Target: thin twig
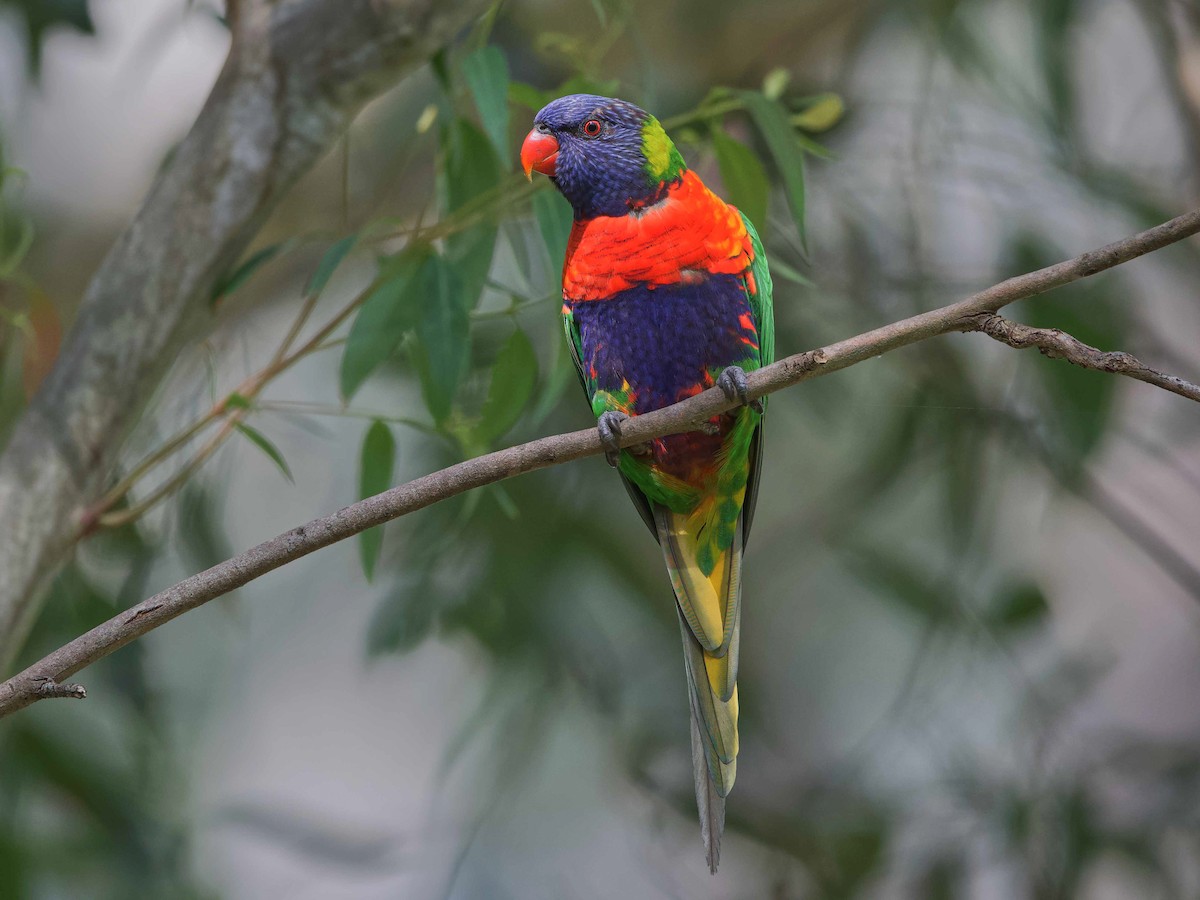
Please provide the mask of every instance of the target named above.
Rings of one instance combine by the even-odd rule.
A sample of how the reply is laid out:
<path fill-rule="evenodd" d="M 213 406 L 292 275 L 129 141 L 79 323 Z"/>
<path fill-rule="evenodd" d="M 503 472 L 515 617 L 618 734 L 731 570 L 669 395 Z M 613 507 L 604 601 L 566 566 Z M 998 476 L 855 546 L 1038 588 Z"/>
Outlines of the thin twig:
<path fill-rule="evenodd" d="M 235 430 L 245 416 L 246 410 L 237 408 L 224 420 L 219 430 L 194 454 L 190 460 L 161 485 L 144 498 L 126 508 L 111 511 L 101 514 L 97 520 L 99 526 L 108 528 L 119 527 L 138 519 L 160 502 L 173 494 L 182 487 Z"/>
<path fill-rule="evenodd" d="M 343 307 L 306 342 L 291 354 L 287 353 L 314 308 L 317 296 L 309 296 L 269 364 L 265 368 L 249 377 L 229 395 L 146 457 L 82 516 L 80 532 L 86 534 L 96 527 L 117 527 L 135 520 L 178 490 L 233 433 L 246 414 L 245 407 L 229 405 L 229 398 L 235 394 L 247 401 L 254 401 L 272 380 L 307 355 L 327 349 L 332 343 L 321 343 L 355 311 L 373 287 L 373 283 Z M 225 419 L 219 431 L 208 441 L 171 477 L 147 497 L 125 509 L 112 509 L 138 481 L 207 426 L 222 417 Z"/>
<path fill-rule="evenodd" d="M 1200 403 L 1200 387 L 1179 377 L 1165 374 L 1147 366 L 1131 355 L 1121 351 L 1102 351 L 1080 341 L 1071 335 L 1058 329 L 1036 328 L 1009 320 L 997 314 L 989 313 L 977 317 L 977 330 L 1015 349 L 1035 347 L 1044 355 L 1053 359 L 1063 359 L 1079 367 L 1123 375 L 1161 388 Z"/>
<path fill-rule="evenodd" d="M 162 591 L 63 646 L 0 685 L 0 718 L 41 699 L 40 687 L 49 680 L 57 682 L 176 617 L 306 555 L 371 528 L 475 488 L 518 475 L 604 452 L 595 427 L 543 438 L 471 459 L 396 487 L 295 528 Z M 949 332 L 978 330 L 978 318 L 1020 300 L 1109 269 L 1200 232 L 1200 209 L 1146 231 L 1050 267 L 1009 279 L 957 303 L 878 328 L 819 349 L 791 356 L 747 375 L 750 399 L 758 398 L 797 383 L 843 369 L 901 347 Z M 735 406 L 715 387 L 668 407 L 629 419 L 623 424 L 620 445 L 626 448 L 665 435 L 688 431 Z"/>

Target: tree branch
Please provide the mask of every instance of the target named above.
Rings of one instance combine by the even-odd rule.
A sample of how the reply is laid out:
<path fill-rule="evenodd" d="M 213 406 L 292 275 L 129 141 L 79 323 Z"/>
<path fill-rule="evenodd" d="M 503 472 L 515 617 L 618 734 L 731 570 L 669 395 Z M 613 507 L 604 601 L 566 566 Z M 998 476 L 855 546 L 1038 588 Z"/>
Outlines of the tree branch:
<path fill-rule="evenodd" d="M 16 426 L 0 460 L 0 505 L 4 518 L 4 540 L 0 542 L 0 672 L 7 669 L 37 612 L 43 587 L 86 528 L 84 512 L 98 497 L 125 435 L 184 341 L 211 324 L 214 285 L 238 258 L 290 185 L 324 154 L 365 102 L 429 57 L 487 5 L 486 0 L 243 0 L 229 7 L 233 37 L 229 57 L 200 115 L 155 181 L 133 222 L 114 244 L 85 291 L 77 321 L 64 342 L 56 366 Z"/>
<path fill-rule="evenodd" d="M 994 313 L 985 313 L 977 317 L 977 330 L 1015 349 L 1038 348 L 1043 355 L 1053 359 L 1063 359 L 1082 368 L 1124 375 L 1158 387 L 1200 403 L 1200 387 L 1179 377 L 1162 373 L 1145 365 L 1128 353 L 1117 351 L 1102 351 L 1089 345 L 1058 329 L 1037 328 L 1014 322 Z"/>
<path fill-rule="evenodd" d="M 518 475 L 603 452 L 595 427 L 537 440 L 468 460 L 376 495 L 295 528 L 174 585 L 87 632 L 0 685 L 0 718 L 44 698 L 40 688 L 48 682 L 58 683 L 93 662 L 185 612 L 232 591 L 285 564 L 371 528 L 472 489 Z M 1011 278 L 955 304 L 899 321 L 827 346 L 788 357 L 747 375 L 750 398 L 761 397 L 802 381 L 837 371 L 903 346 L 951 332 L 980 330 L 981 318 L 1009 304 L 1111 268 L 1200 232 L 1200 209 L 1139 234 L 1038 271 Z M 621 445 L 626 448 L 658 437 L 692 430 L 704 421 L 734 407 L 715 387 L 668 407 L 629 419 L 621 427 Z"/>

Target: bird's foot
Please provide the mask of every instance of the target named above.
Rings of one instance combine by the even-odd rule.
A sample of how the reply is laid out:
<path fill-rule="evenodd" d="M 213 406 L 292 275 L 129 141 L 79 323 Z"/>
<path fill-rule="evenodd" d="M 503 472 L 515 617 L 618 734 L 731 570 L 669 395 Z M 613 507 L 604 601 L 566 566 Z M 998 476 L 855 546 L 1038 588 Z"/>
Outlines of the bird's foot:
<path fill-rule="evenodd" d="M 621 423 L 629 418 L 626 414 L 618 411 L 609 410 L 602 413 L 597 422 L 597 427 L 601 443 L 605 449 L 605 457 L 611 467 L 617 468 L 620 450 Z"/>
<path fill-rule="evenodd" d="M 722 391 L 728 400 L 739 402 L 743 407 L 748 407 L 761 414 L 763 410 L 763 405 L 761 399 L 749 400 L 748 395 L 748 386 L 745 372 L 739 366 L 729 366 L 723 370 L 717 381 L 717 385 Z"/>

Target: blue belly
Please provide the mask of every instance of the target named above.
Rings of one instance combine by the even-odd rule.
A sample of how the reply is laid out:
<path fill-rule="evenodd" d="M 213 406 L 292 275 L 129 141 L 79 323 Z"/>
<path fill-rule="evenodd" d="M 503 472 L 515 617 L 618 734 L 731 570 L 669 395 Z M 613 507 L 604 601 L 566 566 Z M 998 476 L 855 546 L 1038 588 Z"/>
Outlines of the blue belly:
<path fill-rule="evenodd" d="M 734 363 L 750 369 L 758 366 L 759 352 L 750 306 L 740 276 L 713 275 L 695 283 L 629 289 L 605 300 L 575 302 L 571 310 L 581 338 L 581 360 L 595 389 L 617 391 L 626 381 L 635 392 L 634 409 L 638 414 L 673 403 L 712 385 L 714 374 Z"/>

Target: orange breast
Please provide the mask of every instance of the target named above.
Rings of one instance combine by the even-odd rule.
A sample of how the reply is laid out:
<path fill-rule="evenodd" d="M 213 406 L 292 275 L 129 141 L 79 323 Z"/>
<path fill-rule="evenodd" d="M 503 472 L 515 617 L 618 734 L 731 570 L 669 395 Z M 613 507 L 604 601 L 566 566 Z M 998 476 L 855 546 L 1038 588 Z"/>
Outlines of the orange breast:
<path fill-rule="evenodd" d="M 701 273 L 738 274 L 748 271 L 752 256 L 752 244 L 739 213 L 707 189 L 696 174 L 688 170 L 662 201 L 642 211 L 618 217 L 598 217 L 573 224 L 563 271 L 563 296 L 566 301 L 602 300 L 637 285 L 653 286 L 678 283 L 702 277 Z"/>

